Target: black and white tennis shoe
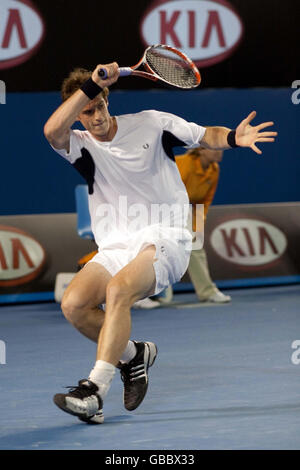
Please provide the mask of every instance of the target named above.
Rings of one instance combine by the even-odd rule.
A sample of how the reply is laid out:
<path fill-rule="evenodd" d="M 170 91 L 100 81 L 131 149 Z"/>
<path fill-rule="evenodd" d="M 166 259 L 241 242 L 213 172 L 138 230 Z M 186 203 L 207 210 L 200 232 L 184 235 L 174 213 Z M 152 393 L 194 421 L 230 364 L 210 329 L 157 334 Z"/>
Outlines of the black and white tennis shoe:
<path fill-rule="evenodd" d="M 157 355 L 157 348 L 155 344 L 151 342 L 140 342 L 134 341 L 137 351 L 135 357 L 128 363 L 119 365 L 122 380 L 124 383 L 124 387 L 123 400 L 125 408 L 130 411 L 135 410 L 142 402 L 146 394 L 148 386 L 148 370 L 153 364 Z"/>
<path fill-rule="evenodd" d="M 78 386 L 66 387 L 71 389 L 68 394 L 56 394 L 53 398 L 54 403 L 62 410 L 70 414 L 77 416 L 80 420 L 90 424 L 102 424 L 104 420 L 103 412 L 102 411 L 103 403 L 100 396 L 97 392 L 98 388 L 94 383 L 86 379 L 78 381 Z"/>

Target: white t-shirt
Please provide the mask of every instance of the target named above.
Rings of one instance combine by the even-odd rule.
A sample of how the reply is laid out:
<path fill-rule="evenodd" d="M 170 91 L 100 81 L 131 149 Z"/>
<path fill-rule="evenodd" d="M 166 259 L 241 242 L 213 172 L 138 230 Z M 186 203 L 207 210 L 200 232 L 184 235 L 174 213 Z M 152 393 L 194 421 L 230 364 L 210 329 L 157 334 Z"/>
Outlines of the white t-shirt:
<path fill-rule="evenodd" d="M 142 228 L 158 225 L 181 228 L 186 225 L 187 219 L 186 209 L 189 205 L 189 199 L 173 156 L 172 147 L 180 145 L 190 148 L 198 146 L 205 133 L 205 128 L 168 113 L 151 110 L 133 114 L 116 116 L 117 124 L 117 131 L 113 139 L 108 142 L 97 141 L 88 131 L 70 130 L 70 151 L 53 149 L 69 161 L 85 178 L 89 187 L 89 207 L 91 219 L 91 226 L 97 246 L 103 248 L 123 237 L 137 232 Z"/>

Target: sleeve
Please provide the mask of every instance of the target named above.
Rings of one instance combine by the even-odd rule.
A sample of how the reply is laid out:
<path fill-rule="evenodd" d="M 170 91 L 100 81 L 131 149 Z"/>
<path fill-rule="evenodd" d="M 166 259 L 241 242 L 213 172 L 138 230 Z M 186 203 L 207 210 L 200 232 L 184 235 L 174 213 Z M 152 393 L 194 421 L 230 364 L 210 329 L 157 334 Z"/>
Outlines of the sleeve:
<path fill-rule="evenodd" d="M 201 141 L 206 131 L 206 128 L 192 122 L 189 122 L 180 117 L 169 113 L 159 112 L 159 117 L 163 131 L 169 133 L 181 142 L 177 144 L 187 148 L 192 148 L 199 147 Z"/>
<path fill-rule="evenodd" d="M 68 152 L 64 149 L 57 149 L 51 145 L 54 151 L 67 160 L 72 164 L 79 158 L 82 156 L 81 151 L 81 150 L 84 146 L 84 135 L 82 131 L 78 130 L 72 130 L 71 128 L 70 133 L 70 145 L 69 152 Z"/>
<path fill-rule="evenodd" d="M 215 170 L 215 176 L 212 185 L 210 189 L 207 193 L 205 197 L 203 202 L 204 204 L 204 212 L 205 220 L 210 206 L 212 202 L 217 188 L 219 177 L 219 166 L 216 166 Z"/>

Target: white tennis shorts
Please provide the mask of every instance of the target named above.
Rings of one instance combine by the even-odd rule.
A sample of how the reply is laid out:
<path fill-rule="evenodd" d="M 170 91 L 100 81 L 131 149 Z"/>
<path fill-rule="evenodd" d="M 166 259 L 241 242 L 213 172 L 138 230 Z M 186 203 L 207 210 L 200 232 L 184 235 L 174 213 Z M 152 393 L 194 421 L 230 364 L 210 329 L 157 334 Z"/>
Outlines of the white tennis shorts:
<path fill-rule="evenodd" d="M 95 262 L 100 264 L 113 276 L 133 260 L 142 250 L 151 245 L 155 245 L 156 249 L 155 260 L 153 264 L 156 277 L 156 282 L 155 295 L 162 291 L 169 285 L 179 281 L 187 269 L 189 262 L 192 243 L 192 237 L 188 230 L 184 229 L 177 229 L 166 227 L 149 226 L 141 230 L 128 235 L 120 234 L 111 234 L 108 240 L 101 244 L 98 252 L 89 262 Z"/>

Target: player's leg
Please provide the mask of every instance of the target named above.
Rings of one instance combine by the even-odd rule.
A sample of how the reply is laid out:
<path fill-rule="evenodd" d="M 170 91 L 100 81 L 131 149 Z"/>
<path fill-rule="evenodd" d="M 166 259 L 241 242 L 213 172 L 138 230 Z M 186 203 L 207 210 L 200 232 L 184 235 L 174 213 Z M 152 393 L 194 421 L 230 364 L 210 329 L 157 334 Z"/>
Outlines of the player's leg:
<path fill-rule="evenodd" d="M 109 282 L 107 286 L 106 299 L 106 314 L 104 324 L 99 336 L 97 358 L 115 365 L 117 364 L 125 348 L 130 336 L 131 326 L 131 314 L 130 309 L 135 301 L 153 294 L 155 290 L 156 281 L 155 272 L 153 265 L 156 250 L 155 246 L 151 245 L 146 248 L 137 255 L 137 257 L 115 275 Z"/>
<path fill-rule="evenodd" d="M 68 286 L 64 294 L 61 307 L 64 314 L 68 321 L 74 325 L 79 331 L 90 339 L 96 342 L 98 341 L 99 333 L 104 321 L 104 311 L 98 306 L 105 302 L 106 290 L 108 284 L 112 277 L 108 271 L 100 263 L 90 262 L 79 271 Z"/>
<path fill-rule="evenodd" d="M 121 365 L 121 376 L 124 383 L 124 404 L 126 409 L 131 410 L 137 408 L 144 398 L 148 385 L 148 369 L 153 363 L 157 354 L 157 349 L 155 344 L 151 342 L 128 342 L 131 329 L 131 314 L 130 309 L 134 302 L 155 292 L 156 282 L 154 266 L 156 246 L 149 246 L 138 254 L 136 258 L 115 275 L 108 284 L 107 288 L 105 321 L 100 333 L 98 345 L 97 358 L 95 365 L 89 377 L 92 382 L 97 384 L 101 398 L 105 398 L 115 371 L 115 367 L 120 358 L 124 360 L 123 352 L 126 345 L 131 344 L 131 352 L 126 346 L 127 354 L 127 360 Z"/>
<path fill-rule="evenodd" d="M 65 316 L 79 331 L 93 341 L 97 342 L 99 336 L 99 332 L 104 322 L 104 311 L 98 305 L 104 303 L 107 285 L 112 277 L 108 271 L 100 264 L 95 262 L 90 262 L 82 268 L 72 281 L 66 290 L 62 302 L 62 309 Z M 78 382 L 78 386 L 74 386 L 68 393 L 64 394 L 60 393 L 55 395 L 53 399 L 55 404 L 61 409 L 66 412 L 73 415 L 78 416 L 80 420 L 90 423 L 101 424 L 104 420 L 102 409 L 102 401 L 100 397 L 97 393 L 99 387 L 85 379 Z"/>
<path fill-rule="evenodd" d="M 77 416 L 82 420 L 88 423 L 102 423 L 104 419 L 102 412 L 103 399 L 106 395 L 115 372 L 115 366 L 118 362 L 124 350 L 128 344 L 131 326 L 130 308 L 136 300 L 152 294 L 155 289 L 155 272 L 153 266 L 155 251 L 155 247 L 151 246 L 142 251 L 138 256 L 107 283 L 106 296 L 106 310 L 103 329 L 105 328 L 103 346 L 105 353 L 100 356 L 101 360 L 97 360 L 88 380 L 81 380 L 78 385 L 68 394 L 56 394 L 53 400 L 60 408 L 69 413 Z M 156 355 L 156 349 L 154 344 L 155 351 L 148 352 L 147 368 L 154 360 Z M 147 388 L 147 382 L 143 387 L 141 400 L 139 395 L 139 403 L 143 399 Z M 81 320 L 76 321 L 86 333 L 87 328 Z M 135 343 L 139 349 L 139 344 L 152 346 L 153 343 Z M 89 273 L 94 273 L 94 269 L 89 267 Z M 99 343 L 102 343 L 102 335 L 100 332 Z M 98 350 L 102 350 L 100 344 Z M 100 303 L 104 300 L 99 298 Z M 78 307 L 74 311 L 78 311 Z"/>

